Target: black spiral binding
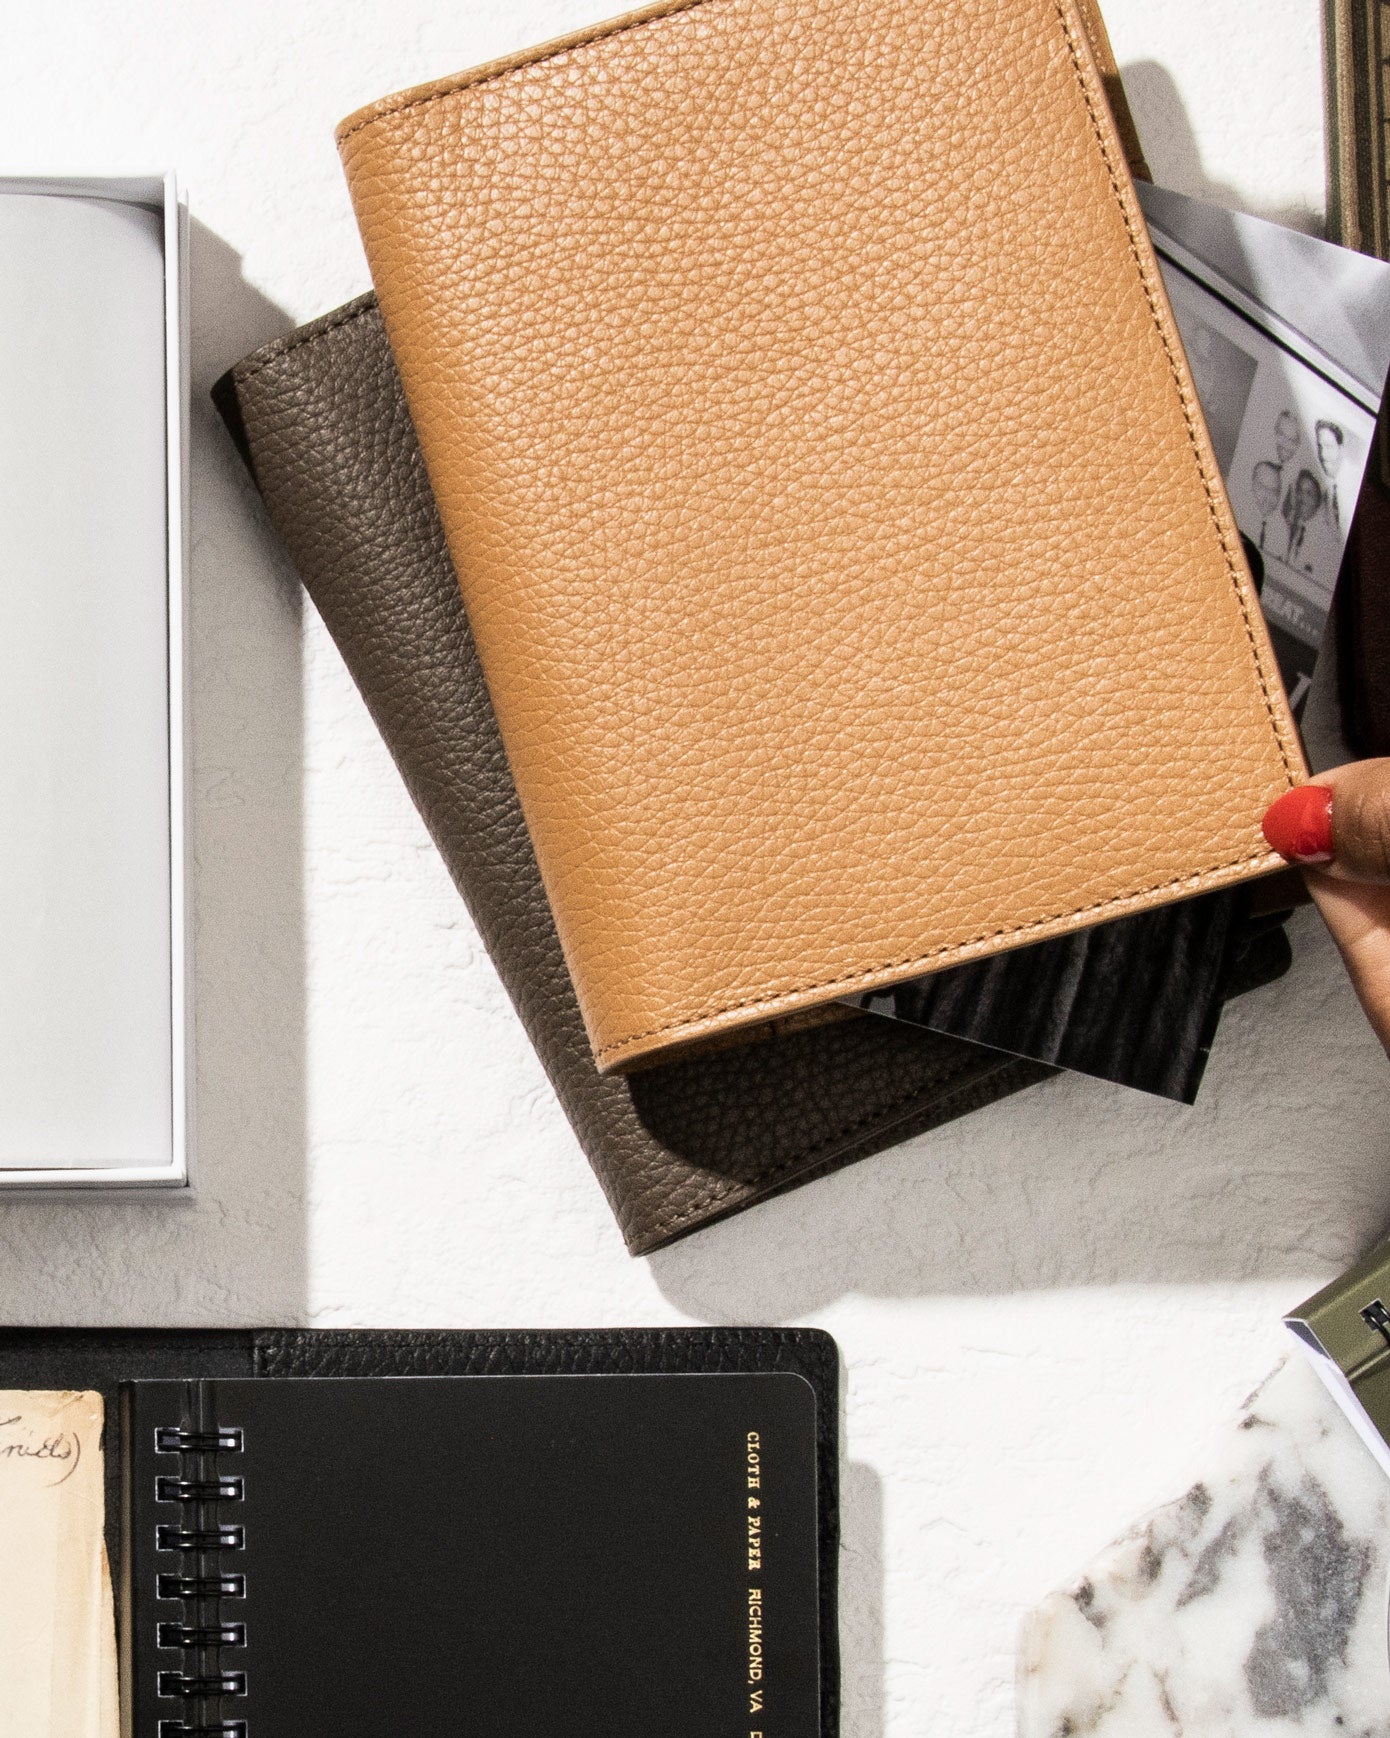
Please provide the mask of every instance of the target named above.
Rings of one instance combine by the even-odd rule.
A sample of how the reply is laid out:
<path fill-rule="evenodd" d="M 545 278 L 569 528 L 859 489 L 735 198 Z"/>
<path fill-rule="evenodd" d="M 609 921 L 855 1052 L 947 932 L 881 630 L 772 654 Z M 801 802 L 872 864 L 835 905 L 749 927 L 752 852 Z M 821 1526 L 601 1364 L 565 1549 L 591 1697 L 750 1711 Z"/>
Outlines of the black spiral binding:
<path fill-rule="evenodd" d="M 214 1425 L 199 1414 L 211 1404 L 201 1384 L 191 1394 L 193 1418 L 187 1425 L 159 1427 L 155 1434 L 155 1454 L 179 1456 L 178 1471 L 156 1476 L 156 1502 L 177 1506 L 177 1520 L 156 1522 L 156 1550 L 179 1555 L 179 1570 L 157 1576 L 157 1599 L 181 1603 L 181 1619 L 157 1621 L 155 1641 L 160 1652 L 178 1651 L 180 1666 L 156 1669 L 156 1696 L 170 1702 L 170 1713 L 158 1719 L 157 1738 L 248 1738 L 246 1720 L 235 1714 L 235 1703 L 247 1694 L 247 1674 L 239 1662 L 228 1666 L 223 1651 L 246 1649 L 246 1625 L 237 1608 L 244 1610 L 245 1576 L 224 1558 L 245 1549 L 245 1526 L 224 1516 L 224 1505 L 243 1502 L 243 1477 L 223 1471 L 218 1458 L 242 1453 L 242 1430 Z"/>

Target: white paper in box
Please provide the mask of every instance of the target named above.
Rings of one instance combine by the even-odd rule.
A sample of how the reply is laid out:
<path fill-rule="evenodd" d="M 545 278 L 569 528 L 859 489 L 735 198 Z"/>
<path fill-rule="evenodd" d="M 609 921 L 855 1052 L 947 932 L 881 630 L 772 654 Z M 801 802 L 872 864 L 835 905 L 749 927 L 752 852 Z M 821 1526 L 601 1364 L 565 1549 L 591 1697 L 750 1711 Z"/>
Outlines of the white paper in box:
<path fill-rule="evenodd" d="M 186 1185 L 189 1179 L 191 1010 L 187 913 L 185 719 L 187 317 L 185 287 L 187 217 L 172 176 L 113 179 L 0 178 L 0 752 L 0 1188 Z"/>

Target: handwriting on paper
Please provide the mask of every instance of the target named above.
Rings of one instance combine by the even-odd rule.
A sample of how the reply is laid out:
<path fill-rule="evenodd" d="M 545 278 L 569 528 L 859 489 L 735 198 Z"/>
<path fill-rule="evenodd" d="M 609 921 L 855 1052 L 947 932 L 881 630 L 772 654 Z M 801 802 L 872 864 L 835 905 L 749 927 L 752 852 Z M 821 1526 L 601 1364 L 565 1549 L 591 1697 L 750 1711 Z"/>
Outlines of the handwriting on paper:
<path fill-rule="evenodd" d="M 59 1485 L 78 1470 L 83 1453 L 81 1433 L 75 1429 L 52 1429 L 48 1416 L 36 1419 L 21 1412 L 0 1418 L 0 1464 L 19 1462 L 42 1462 L 55 1469 L 58 1475 L 48 1482 Z"/>

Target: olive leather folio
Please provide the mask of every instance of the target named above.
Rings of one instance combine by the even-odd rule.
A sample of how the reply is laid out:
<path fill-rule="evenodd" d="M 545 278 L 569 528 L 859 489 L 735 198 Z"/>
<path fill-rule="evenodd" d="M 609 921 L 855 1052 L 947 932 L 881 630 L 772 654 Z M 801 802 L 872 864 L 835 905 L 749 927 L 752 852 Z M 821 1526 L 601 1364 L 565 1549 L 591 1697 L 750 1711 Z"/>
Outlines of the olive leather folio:
<path fill-rule="evenodd" d="M 1070 0 L 939 0 L 904 8 L 852 0 L 678 0 L 363 109 L 338 129 L 341 153 L 381 308 L 596 1062 L 611 1071 L 735 1029 L 1239 881 L 1279 866 L 1259 831 L 1264 808 L 1306 773 L 1237 535 L 1082 17 Z"/>
<path fill-rule="evenodd" d="M 516 795 L 409 417 L 373 297 L 366 296 L 253 354 L 219 382 L 214 396 L 252 470 L 268 510 L 342 655 L 471 914 L 634 1255 L 646 1252 L 753 1203 L 974 1109 L 1050 1074 L 1041 1064 L 846 1009 L 834 1023 L 769 1029 L 756 1041 L 662 1062 L 629 1077 L 596 1071 Z"/>

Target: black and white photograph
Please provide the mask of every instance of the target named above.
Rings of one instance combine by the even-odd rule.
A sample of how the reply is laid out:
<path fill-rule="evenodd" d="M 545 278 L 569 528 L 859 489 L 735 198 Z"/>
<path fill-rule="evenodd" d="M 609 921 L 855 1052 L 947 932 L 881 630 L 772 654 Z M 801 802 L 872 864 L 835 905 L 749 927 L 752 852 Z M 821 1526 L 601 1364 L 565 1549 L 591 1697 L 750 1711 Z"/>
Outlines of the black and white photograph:
<path fill-rule="evenodd" d="M 1165 254 L 1162 232 L 1155 230 L 1164 277 L 1238 525 L 1258 559 L 1252 561 L 1262 605 L 1291 704 L 1297 716 L 1307 699 L 1326 628 L 1350 522 L 1374 430 L 1374 415 L 1279 337 L 1273 315 L 1267 328 L 1222 295 L 1214 272 L 1206 283 Z"/>
<path fill-rule="evenodd" d="M 1210 243 L 1197 252 L 1163 226 L 1189 220 L 1211 232 L 1224 214 L 1161 190 L 1161 210 L 1150 210 L 1150 230 L 1231 506 L 1246 541 L 1260 601 L 1294 716 L 1301 716 L 1310 691 L 1374 429 L 1374 400 L 1299 327 L 1252 294 L 1259 282 L 1238 283 L 1220 271 Z M 1338 251 L 1309 242 L 1299 260 L 1293 302 L 1334 290 L 1319 274 L 1336 268 Z M 1246 277 L 1260 279 L 1261 226 L 1243 218 L 1234 238 Z"/>

